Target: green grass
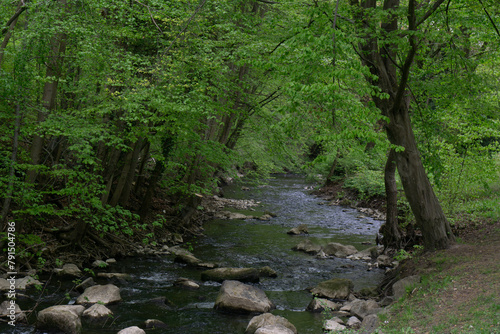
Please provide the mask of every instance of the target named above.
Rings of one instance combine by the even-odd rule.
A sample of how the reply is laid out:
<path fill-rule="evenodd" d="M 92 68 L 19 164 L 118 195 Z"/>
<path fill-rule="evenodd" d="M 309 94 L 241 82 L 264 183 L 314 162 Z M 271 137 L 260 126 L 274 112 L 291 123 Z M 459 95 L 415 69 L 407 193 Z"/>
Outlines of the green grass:
<path fill-rule="evenodd" d="M 471 282 L 460 264 L 467 261 L 474 262 L 472 257 L 455 258 L 438 252 L 431 260 L 437 272 L 429 275 L 423 276 L 421 285 L 413 290 L 413 294 L 403 298 L 391 306 L 389 312 L 385 314 L 380 314 L 381 324 L 381 331 L 386 334 L 414 333 L 437 334 L 500 334 L 500 300 L 498 294 L 498 290 L 493 283 L 487 281 Z M 468 299 L 463 297 L 457 301 L 453 292 L 457 288 L 462 289 L 475 288 L 474 297 Z M 498 268 L 486 268 L 482 267 L 479 272 L 491 275 L 492 279 L 497 279 Z"/>

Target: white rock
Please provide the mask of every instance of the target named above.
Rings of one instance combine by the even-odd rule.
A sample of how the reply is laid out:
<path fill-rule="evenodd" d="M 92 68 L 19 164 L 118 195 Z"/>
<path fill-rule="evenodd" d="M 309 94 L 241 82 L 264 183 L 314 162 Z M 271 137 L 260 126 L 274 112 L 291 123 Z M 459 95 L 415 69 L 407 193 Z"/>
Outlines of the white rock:
<path fill-rule="evenodd" d="M 276 316 L 270 313 L 265 313 L 260 315 L 253 317 L 250 321 L 246 329 L 245 334 L 252 334 L 257 333 L 258 329 L 265 327 L 274 326 L 280 326 L 284 327 L 292 334 L 297 334 L 297 331 L 294 325 L 292 324 L 286 319 L 280 316 Z M 281 331 L 288 332 L 281 328 Z M 280 331 L 275 333 L 281 333 Z"/>
<path fill-rule="evenodd" d="M 133 326 L 123 329 L 116 334 L 146 334 L 146 332 L 140 328 L 136 326 Z"/>
<path fill-rule="evenodd" d="M 361 322 L 357 317 L 353 316 L 348 319 L 347 324 L 348 327 L 356 329 L 360 328 L 361 324 Z"/>
<path fill-rule="evenodd" d="M 89 319 L 91 321 L 101 321 L 106 320 L 111 317 L 112 317 L 113 313 L 112 311 L 105 306 L 101 304 L 94 304 L 83 312 L 82 317 Z"/>
<path fill-rule="evenodd" d="M 333 320 L 326 320 L 325 325 L 324 323 L 323 329 L 326 331 L 331 331 L 336 332 L 341 331 L 346 329 L 346 326 L 342 325 L 337 322 Z"/>
<path fill-rule="evenodd" d="M 93 267 L 103 268 L 107 266 L 108 265 L 105 261 L 99 260 L 95 260 L 92 264 Z"/>
<path fill-rule="evenodd" d="M 117 302 L 121 301 L 120 290 L 119 288 L 112 284 L 108 284 L 106 285 L 98 285 L 87 288 L 82 295 L 79 296 L 76 301 L 76 304 L 88 304 L 99 303 L 108 304 Z"/>
<path fill-rule="evenodd" d="M 54 272 L 59 275 L 64 276 L 62 275 L 67 276 L 80 277 L 82 274 L 81 270 L 74 264 L 67 264 L 63 265 L 62 269 L 58 268 L 54 269 Z"/>
<path fill-rule="evenodd" d="M 338 304 L 327 299 L 321 298 L 313 298 L 313 299 L 307 307 L 306 309 L 307 311 L 316 312 L 322 312 L 323 310 L 334 311 L 339 310 L 340 306 L 340 304 Z"/>
<path fill-rule="evenodd" d="M 232 312 L 261 313 L 267 312 L 274 308 L 274 304 L 268 299 L 264 291 L 256 287 L 239 282 L 239 281 L 228 280 L 223 282 L 219 293 L 215 302 L 214 308 L 219 310 Z"/>
<path fill-rule="evenodd" d="M 85 308 L 80 305 L 57 305 L 42 310 L 38 313 L 36 326 L 41 329 L 58 330 L 68 334 L 80 334 L 82 327 L 80 318 Z"/>
<path fill-rule="evenodd" d="M 17 303 L 12 304 L 11 301 L 7 300 L 0 304 L 0 318 L 4 318 L 13 315 L 15 316 L 15 322 L 18 323 L 23 322 L 27 320 L 25 315 Z M 7 321 L 11 321 L 10 317 Z M 12 305 L 14 305 L 14 307 L 12 310 Z"/>

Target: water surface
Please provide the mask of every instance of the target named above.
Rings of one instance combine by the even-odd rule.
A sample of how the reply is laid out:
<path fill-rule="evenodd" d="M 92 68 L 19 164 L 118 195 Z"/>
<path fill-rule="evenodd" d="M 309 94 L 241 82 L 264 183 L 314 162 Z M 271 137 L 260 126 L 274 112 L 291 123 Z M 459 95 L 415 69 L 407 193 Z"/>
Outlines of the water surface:
<path fill-rule="evenodd" d="M 304 253 L 292 251 L 291 248 L 305 238 L 324 244 L 332 241 L 353 245 L 360 250 L 370 246 L 363 246 L 362 242 L 373 242 L 381 222 L 361 216 L 355 209 L 324 205 L 324 201 L 309 194 L 310 185 L 303 177 L 295 175 L 276 175 L 266 186 L 252 187 L 247 191 L 241 190 L 241 186 L 234 185 L 224 188 L 226 198 L 253 199 L 262 202 L 255 210 L 273 212 L 278 216 L 268 221 L 250 220 L 214 220 L 205 225 L 205 237 L 200 237 L 190 242 L 194 255 L 206 262 L 216 262 L 222 266 L 241 267 L 257 267 L 269 266 L 278 272 L 278 278 L 265 278 L 255 285 L 264 290 L 277 307 L 272 313 L 283 316 L 293 323 L 301 334 L 322 334 L 321 328 L 323 319 L 321 314 L 313 314 L 304 310 L 313 297 L 305 290 L 321 281 L 333 278 L 350 278 L 354 283 L 356 289 L 375 286 L 383 277 L 383 271 L 376 269 L 368 272 L 366 263 L 344 259 L 320 259 Z M 121 287 L 122 304 L 108 306 L 116 316 L 103 328 L 84 328 L 82 334 L 112 333 L 129 326 L 142 326 L 145 320 L 154 318 L 165 322 L 169 327 L 165 329 L 148 330 L 148 333 L 177 334 L 234 334 L 243 333 L 252 316 L 225 314 L 212 309 L 220 287 L 219 283 L 199 281 L 201 271 L 173 262 L 173 256 L 145 258 L 130 258 L 121 261 L 108 270 L 130 273 L 132 278 L 126 282 L 115 283 Z M 188 291 L 173 287 L 173 282 L 180 277 L 186 277 L 200 282 L 200 290 Z M 0 325 L 0 333 L 45 333 L 29 327 Z M 64 288 L 42 299 L 42 306 L 48 306 L 64 300 Z M 307 224 L 310 234 L 306 236 L 291 236 L 285 232 L 301 224 Z M 31 307 L 32 301 L 20 302 L 21 307 Z M 156 301 L 161 297 L 165 297 L 167 304 Z M 97 281 L 104 285 L 108 281 Z"/>

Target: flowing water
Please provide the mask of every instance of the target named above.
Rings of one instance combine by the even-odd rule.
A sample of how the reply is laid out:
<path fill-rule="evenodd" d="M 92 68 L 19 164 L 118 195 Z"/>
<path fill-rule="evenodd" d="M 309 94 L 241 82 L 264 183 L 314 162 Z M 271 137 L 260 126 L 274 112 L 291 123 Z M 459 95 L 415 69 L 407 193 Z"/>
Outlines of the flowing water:
<path fill-rule="evenodd" d="M 365 262 L 342 259 L 321 259 L 290 249 L 306 237 L 318 243 L 338 242 L 353 245 L 359 250 L 366 248 L 362 242 L 373 242 L 381 222 L 361 216 L 358 211 L 335 206 L 321 205 L 324 201 L 308 194 L 310 185 L 303 177 L 295 175 L 277 175 L 265 186 L 252 188 L 248 191 L 242 191 L 240 186 L 229 186 L 223 189 L 227 198 L 252 199 L 262 202 L 256 210 L 273 212 L 278 216 L 268 221 L 250 220 L 212 220 L 205 225 L 205 236 L 190 242 L 194 255 L 206 262 L 214 262 L 227 267 L 260 267 L 269 266 L 278 272 L 278 278 L 265 278 L 255 285 L 264 290 L 277 307 L 272 313 L 283 316 L 295 325 L 300 334 L 321 334 L 322 315 L 304 311 L 313 297 L 305 289 L 330 278 L 349 278 L 354 282 L 355 290 L 365 287 L 373 287 L 382 279 L 383 271 L 376 269 L 369 271 Z M 116 314 L 112 324 L 104 328 L 84 329 L 82 334 L 112 333 L 129 326 L 140 326 L 148 319 L 159 319 L 169 326 L 165 329 L 148 330 L 148 333 L 177 334 L 242 334 L 252 316 L 228 314 L 215 311 L 213 305 L 221 285 L 213 282 L 200 282 L 200 270 L 173 262 L 173 256 L 158 257 L 125 259 L 112 266 L 109 271 L 130 273 L 132 278 L 120 285 L 123 302 L 108 307 Z M 201 286 L 199 290 L 191 291 L 173 287 L 173 282 L 180 277 L 187 277 L 199 282 Z M 29 327 L 0 325 L 0 333 L 45 333 Z M 310 234 L 306 236 L 291 236 L 285 232 L 301 224 L 307 224 Z M 44 299 L 42 305 L 49 306 L 62 299 L 65 289 L 60 289 Z M 159 297 L 166 297 L 167 305 L 154 301 Z M 107 281 L 97 281 L 103 285 Z"/>

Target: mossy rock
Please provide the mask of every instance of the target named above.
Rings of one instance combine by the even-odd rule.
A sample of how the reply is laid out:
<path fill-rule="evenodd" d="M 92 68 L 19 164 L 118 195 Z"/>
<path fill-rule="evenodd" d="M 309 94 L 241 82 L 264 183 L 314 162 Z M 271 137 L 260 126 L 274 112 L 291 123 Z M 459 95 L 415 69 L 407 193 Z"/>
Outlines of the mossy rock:
<path fill-rule="evenodd" d="M 337 278 L 326 281 L 320 282 L 316 287 L 311 290 L 311 293 L 315 296 L 323 298 L 346 300 L 349 296 L 353 289 L 354 285 L 352 281 L 348 279 L 340 279 Z"/>

